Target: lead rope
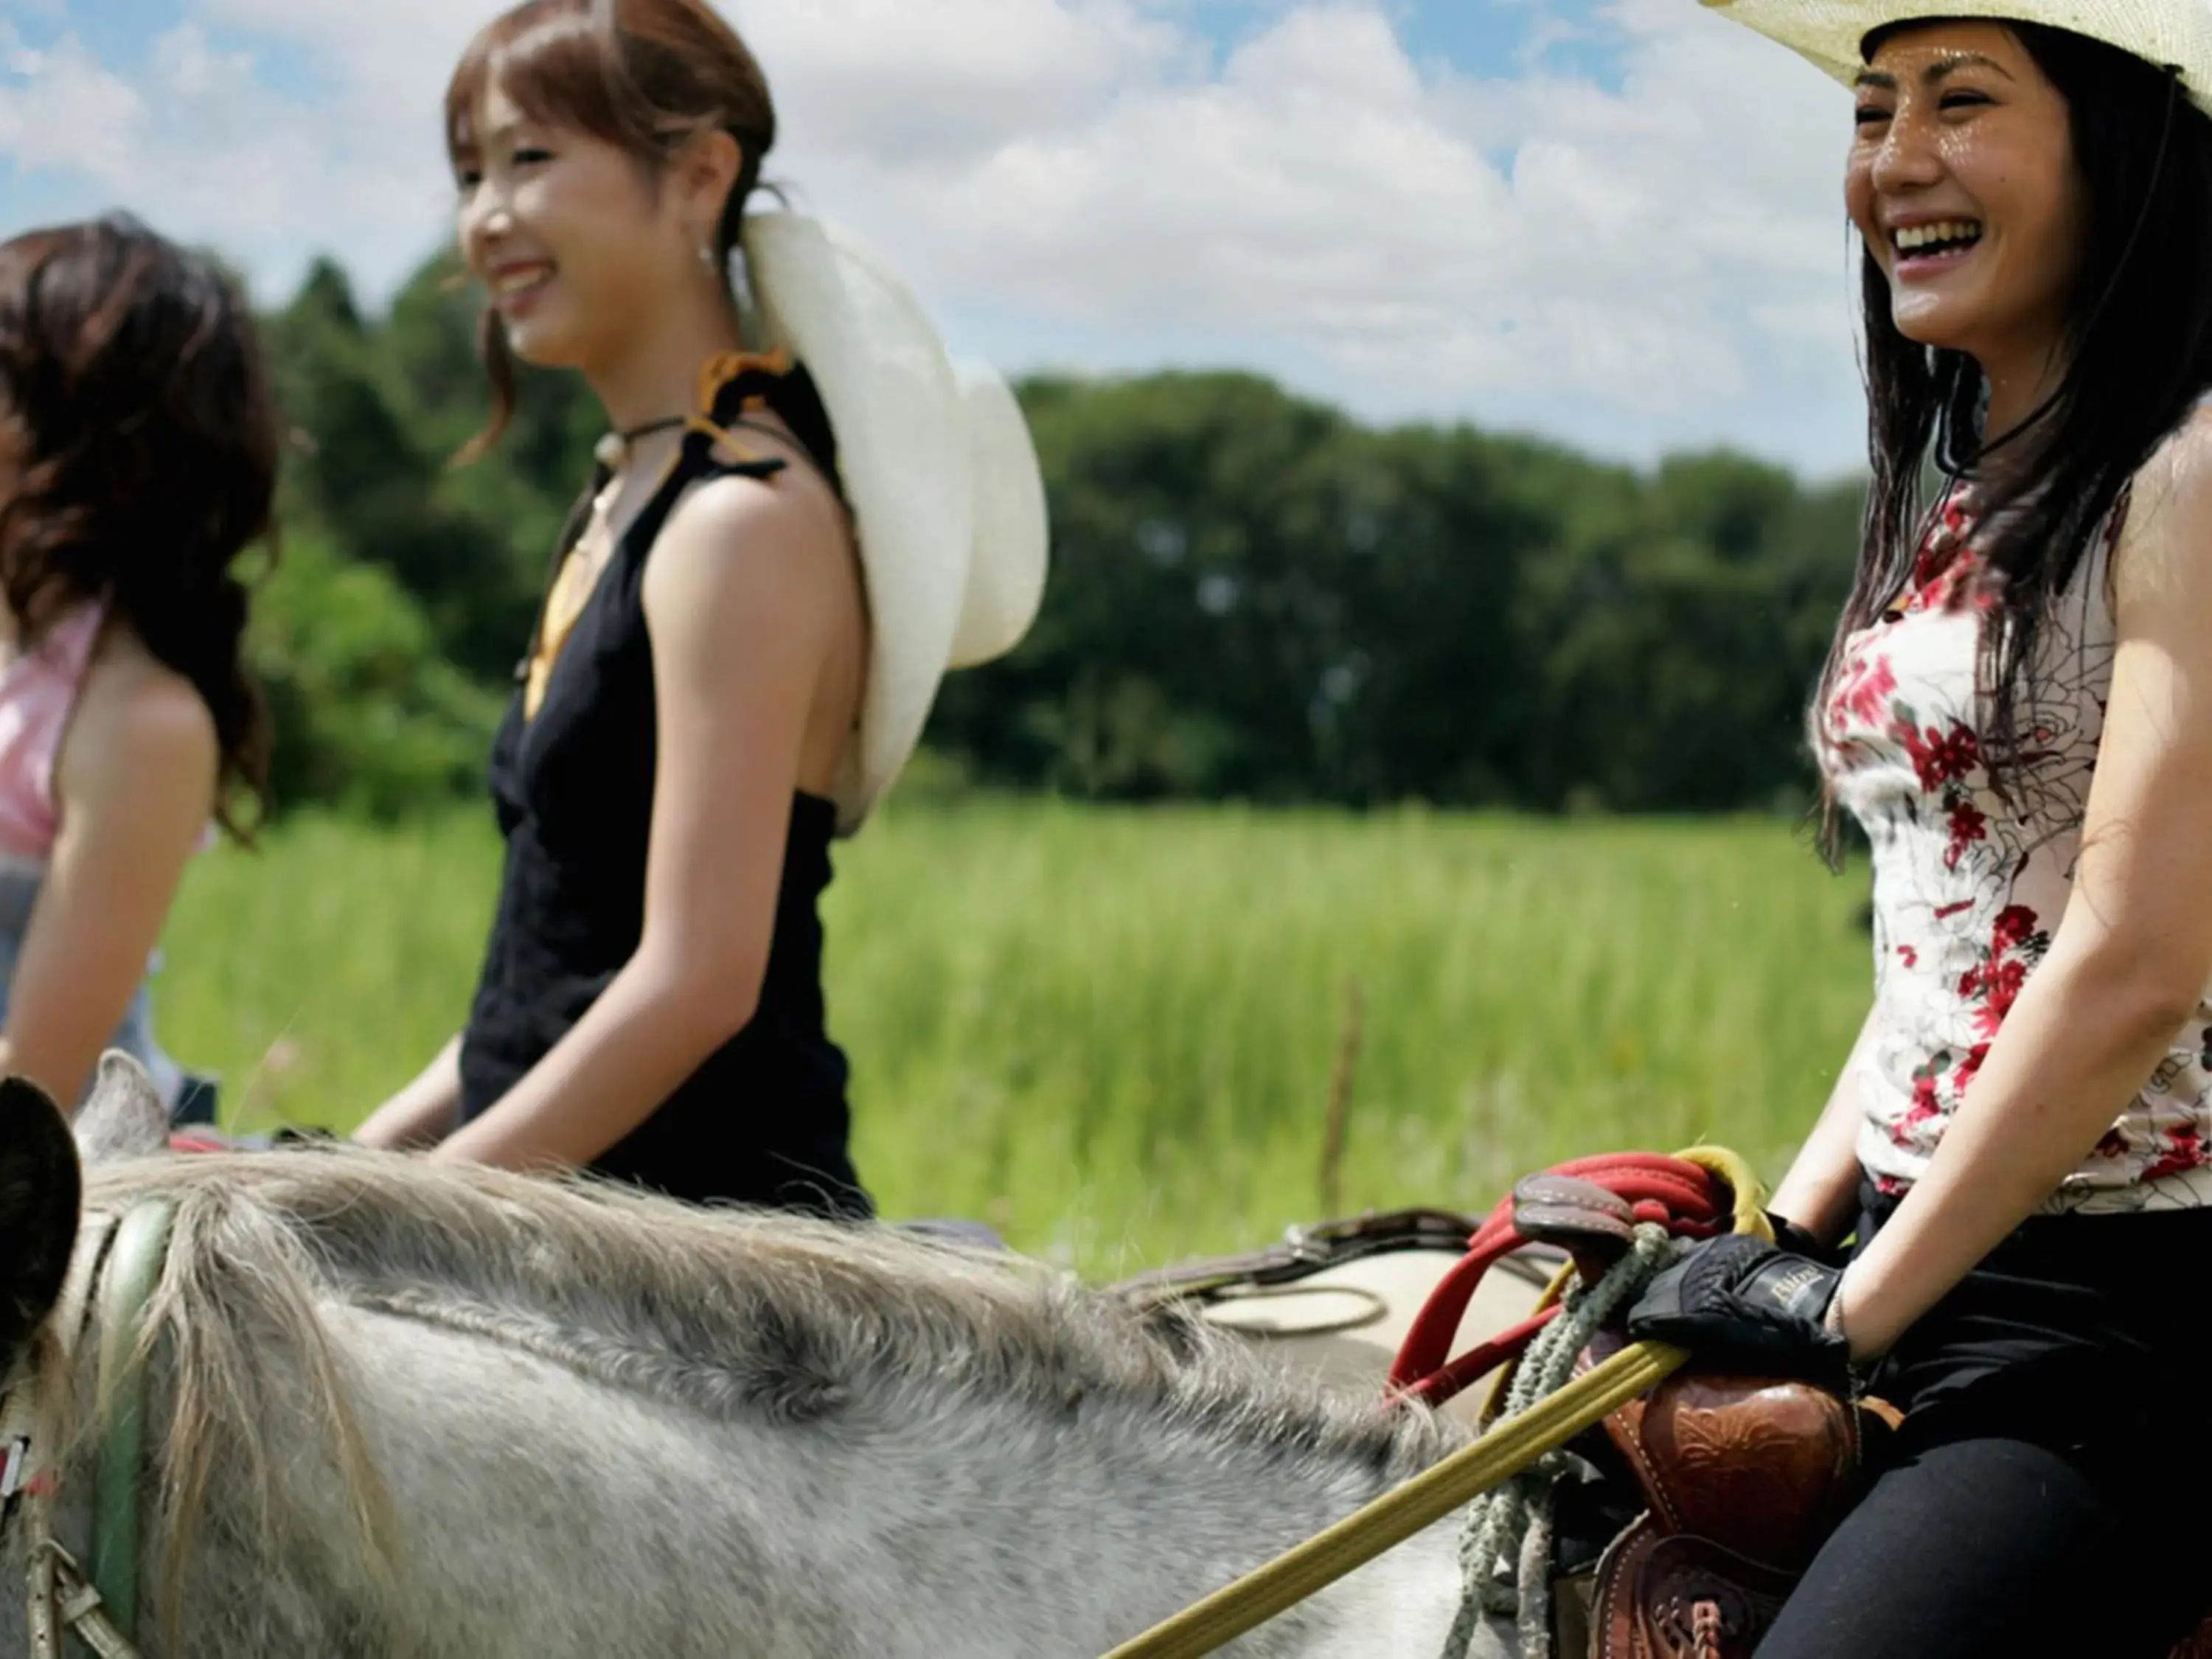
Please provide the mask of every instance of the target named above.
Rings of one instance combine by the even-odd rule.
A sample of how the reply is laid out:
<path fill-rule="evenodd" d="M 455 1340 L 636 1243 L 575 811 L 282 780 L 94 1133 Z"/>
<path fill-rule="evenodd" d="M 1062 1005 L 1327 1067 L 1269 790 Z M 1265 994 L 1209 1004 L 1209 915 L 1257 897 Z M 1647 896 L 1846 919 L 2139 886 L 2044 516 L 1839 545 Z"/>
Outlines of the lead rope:
<path fill-rule="evenodd" d="M 1551 1598 L 1553 1498 L 1559 1480 L 1579 1474 L 1582 1461 L 1562 1447 L 1547 1451 L 1526 1469 L 1474 1499 L 1468 1511 L 1460 1551 L 1465 1585 L 1460 1609 L 1444 1644 L 1443 1659 L 1464 1659 L 1485 1614 L 1516 1618 L 1522 1659 L 1552 1659 Z M 1570 1382 L 1577 1359 L 1600 1327 L 1677 1255 L 1685 1244 L 1656 1223 L 1638 1224 L 1629 1249 L 1594 1286 L 1577 1286 L 1563 1297 L 1565 1311 L 1536 1336 L 1518 1364 L 1499 1421 L 1522 1415 Z"/>

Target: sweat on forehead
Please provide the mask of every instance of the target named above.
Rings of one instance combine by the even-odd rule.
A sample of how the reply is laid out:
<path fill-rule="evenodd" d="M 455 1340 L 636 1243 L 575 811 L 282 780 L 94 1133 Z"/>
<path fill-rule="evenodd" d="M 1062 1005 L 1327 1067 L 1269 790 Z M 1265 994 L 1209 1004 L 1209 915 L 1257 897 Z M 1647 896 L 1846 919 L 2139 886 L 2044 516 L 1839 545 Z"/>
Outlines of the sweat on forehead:
<path fill-rule="evenodd" d="M 1874 66 L 1879 55 L 1893 46 L 1911 46 L 1926 53 L 1936 65 L 1962 65 L 1970 62 L 2004 70 L 2008 60 L 2016 60 L 2025 48 L 2016 30 L 2003 20 L 1952 18 L 1908 21 L 1884 25 L 1867 33 L 1861 44 L 1862 61 Z"/>

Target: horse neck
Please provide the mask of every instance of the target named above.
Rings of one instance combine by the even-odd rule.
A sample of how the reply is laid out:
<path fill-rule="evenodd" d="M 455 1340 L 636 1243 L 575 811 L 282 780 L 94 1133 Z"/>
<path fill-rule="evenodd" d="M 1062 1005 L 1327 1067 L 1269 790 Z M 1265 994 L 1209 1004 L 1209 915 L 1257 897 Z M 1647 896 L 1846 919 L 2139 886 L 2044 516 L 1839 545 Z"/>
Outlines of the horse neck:
<path fill-rule="evenodd" d="M 973 1659 L 1101 1653 L 1326 1527 L 1388 1488 L 1399 1472 L 1350 1452 L 1291 1449 L 1254 1420 L 1191 1421 L 1141 1402 L 1075 1399 L 1047 1414 L 1032 1401 L 934 1387 L 925 1378 L 806 1423 L 681 1413 L 498 1340 L 411 1321 L 367 1315 L 339 1324 L 363 1425 L 398 1503 L 410 1599 L 428 1624 L 484 1658 L 587 1652 L 617 1659 L 684 1650 L 745 1651 L 817 1659 L 918 1659 L 955 1651 Z M 1460 1595 L 1454 1522 L 1445 1522 L 1273 1624 L 1236 1650 L 1256 1659 L 1371 1659 L 1441 1650 Z"/>
<path fill-rule="evenodd" d="M 1104 1389 L 1040 1402 L 1046 1391 L 953 1386 L 924 1375 L 876 1382 L 811 1418 L 675 1403 L 640 1384 L 628 1359 L 594 1358 L 595 1337 L 459 1304 L 440 1310 L 361 1305 L 324 1293 L 315 1316 L 396 1522 L 398 1597 L 362 1568 L 359 1492 L 346 1479 L 319 1403 L 324 1378 L 280 1340 L 255 1349 L 251 1426 L 217 1425 L 198 1525 L 180 1561 L 185 1651 L 220 1650 L 238 1659 L 359 1650 L 362 1631 L 383 1626 L 374 1651 L 501 1659 L 569 1654 L 633 1659 L 678 1651 L 747 1651 L 779 1659 L 1012 1659 L 1103 1652 L 1380 1496 L 1406 1469 L 1287 1407 L 1255 1371 L 1249 1410 L 1219 1400 L 1201 1409 Z M 1441 1651 L 1460 1596 L 1453 1522 L 1443 1522 L 1248 1638 L 1233 1650 L 1253 1659 L 1366 1659 Z M 172 1356 L 160 1342 L 150 1365 L 146 1452 L 158 1458 L 172 1419 Z M 88 1546 L 89 1463 L 80 1457 L 65 1470 L 60 1528 L 73 1548 Z M 96 1317 L 76 1348 L 77 1407 L 90 1411 Z M 145 1518 L 148 1596 L 171 1544 L 150 1506 Z M 22 1653 L 21 1621 L 0 1617 L 0 1659 Z M 20 1537 L 0 1553 L 19 1584 Z M 270 1550 L 245 1517 L 269 1516 Z M 274 1455 L 241 1456 L 241 1439 Z"/>

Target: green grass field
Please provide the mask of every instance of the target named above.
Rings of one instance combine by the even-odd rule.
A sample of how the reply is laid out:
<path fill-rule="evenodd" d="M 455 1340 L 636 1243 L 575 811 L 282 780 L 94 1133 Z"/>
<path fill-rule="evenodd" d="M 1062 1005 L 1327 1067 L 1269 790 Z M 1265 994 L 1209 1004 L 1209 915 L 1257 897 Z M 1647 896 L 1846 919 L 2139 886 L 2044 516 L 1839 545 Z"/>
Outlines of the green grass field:
<path fill-rule="evenodd" d="M 1370 817 L 1200 809 L 1105 811 L 1044 803 L 899 804 L 841 854 L 828 909 L 832 1028 L 853 1056 L 860 1168 L 887 1212 L 988 1218 L 1024 1246 L 1106 1274 L 1200 1251 L 1255 1244 L 1319 1212 L 1321 1147 L 1351 1002 L 1362 1007 L 1340 1178 L 1346 1206 L 1421 1202 L 1486 1207 L 1519 1170 L 1574 1153 L 1723 1139 L 1774 1172 L 1816 1112 L 1866 1006 L 1869 947 L 1854 923 L 1863 880 L 1832 878 L 1790 828 L 1770 822 L 1546 821 L 1402 812 Z M 463 1016 L 496 878 L 498 846 L 480 814 L 386 832 L 316 819 L 285 825 L 257 856 L 223 851 L 200 860 L 179 903 L 156 994 L 163 1042 L 189 1065 L 221 1073 L 232 1121 L 352 1121 L 423 1062 Z"/>

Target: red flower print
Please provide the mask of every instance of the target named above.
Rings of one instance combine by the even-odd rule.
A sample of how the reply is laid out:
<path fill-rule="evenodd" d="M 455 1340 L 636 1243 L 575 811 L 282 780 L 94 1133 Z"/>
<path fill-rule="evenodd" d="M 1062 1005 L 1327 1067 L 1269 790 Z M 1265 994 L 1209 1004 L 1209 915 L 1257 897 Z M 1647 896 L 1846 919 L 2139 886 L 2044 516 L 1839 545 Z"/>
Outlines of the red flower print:
<path fill-rule="evenodd" d="M 1984 1006 L 1975 1012 L 1976 1030 L 1985 1037 L 1995 1036 L 2023 987 L 2028 970 L 2027 964 L 2017 959 L 1994 958 L 1960 974 L 1957 994 L 1963 999 L 1980 1001 Z"/>
<path fill-rule="evenodd" d="M 2027 974 L 2027 965 L 2016 960 L 1991 964 L 1981 972 L 1981 991 L 1985 1005 L 1975 1016 L 1976 1030 L 1986 1036 L 1994 1036 L 2021 989 Z"/>
<path fill-rule="evenodd" d="M 1887 656 L 1877 655 L 1870 664 L 1863 661 L 1853 664 L 1832 702 L 1831 725 L 1840 728 L 1843 723 L 1837 712 L 1853 717 L 1863 726 L 1875 727 L 1882 726 L 1885 702 L 1896 689 L 1896 677 Z"/>
<path fill-rule="evenodd" d="M 1917 968 L 1918 960 L 1917 950 L 1911 944 L 1901 944 L 1895 947 L 1897 953 L 1907 969 Z M 2212 1030 L 2207 1030 L 2206 1039 L 2208 1054 L 2212 1054 Z"/>
<path fill-rule="evenodd" d="M 1986 840 L 1987 816 L 1963 799 L 1953 805 L 1950 811 L 1949 842 L 1944 856 L 1946 868 L 1955 870 L 1970 846 Z"/>
<path fill-rule="evenodd" d="M 2015 904 L 2008 906 L 2000 912 L 1994 923 L 1991 936 L 1992 954 L 2002 954 L 2027 942 L 2036 933 L 2037 914 L 2031 907 Z"/>
<path fill-rule="evenodd" d="M 1931 726 L 1923 730 L 1899 720 L 1895 733 L 1913 763 L 1917 777 L 1923 789 L 1934 793 L 1945 783 L 1965 777 L 1978 762 L 1978 740 L 1975 732 L 1955 721 L 1948 736 Z"/>
<path fill-rule="evenodd" d="M 1976 1077 L 1990 1046 L 1989 1042 L 1985 1042 L 1973 1046 L 1954 1073 L 1953 1083 L 1954 1090 L 1962 1094 Z"/>
<path fill-rule="evenodd" d="M 1892 1129 L 1892 1139 L 1899 1146 L 1911 1147 L 1921 1126 L 1941 1115 L 1942 1109 L 1937 1098 L 1937 1077 L 1935 1066 L 1926 1066 L 1915 1069 L 1912 1103 L 1904 1116 Z M 1948 1055 L 1938 1056 L 1939 1062 L 1948 1060 Z"/>
<path fill-rule="evenodd" d="M 2101 1137 L 2094 1150 L 2096 1156 L 2107 1158 L 2124 1157 L 2127 1148 L 2124 1137 L 2117 1125 Z"/>
<path fill-rule="evenodd" d="M 1936 908 L 1933 913 L 1935 919 L 1941 921 L 1948 919 L 1972 908 L 1972 900 L 1961 900 Z"/>
<path fill-rule="evenodd" d="M 2202 1167 L 2209 1161 L 2201 1137 L 2194 1128 L 2177 1127 L 2166 1133 L 2166 1151 L 2142 1173 L 2144 1181 L 2154 1181 Z"/>
<path fill-rule="evenodd" d="M 1913 580 L 1916 589 L 1925 591 L 1953 571 L 1958 562 L 1972 522 L 1960 502 L 1954 501 L 1945 504 L 1916 551 Z"/>
<path fill-rule="evenodd" d="M 1917 611 L 1954 609 L 1970 589 L 1978 604 L 1987 604 L 1986 587 L 1976 581 L 1981 564 L 1969 541 L 1972 526 L 1972 516 L 1961 502 L 1954 502 L 1942 509 L 1916 553 L 1912 585 L 1905 609 Z"/>

